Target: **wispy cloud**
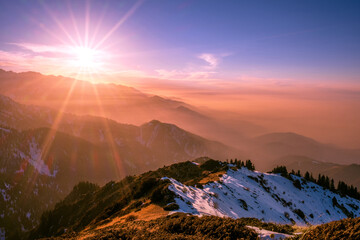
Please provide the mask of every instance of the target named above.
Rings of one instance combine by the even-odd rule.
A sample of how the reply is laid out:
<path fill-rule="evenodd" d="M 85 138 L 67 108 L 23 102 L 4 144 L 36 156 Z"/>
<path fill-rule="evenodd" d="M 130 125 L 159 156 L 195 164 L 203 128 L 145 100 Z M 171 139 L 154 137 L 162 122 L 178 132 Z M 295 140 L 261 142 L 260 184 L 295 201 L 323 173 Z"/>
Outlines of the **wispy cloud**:
<path fill-rule="evenodd" d="M 159 77 L 165 79 L 184 80 L 195 80 L 195 79 L 199 80 L 204 79 L 208 79 L 212 77 L 212 75 L 216 73 L 215 71 L 200 71 L 180 70 L 170 70 L 162 69 L 158 69 L 154 71 L 158 74 L 154 77 Z"/>
<path fill-rule="evenodd" d="M 208 53 L 204 53 L 200 55 L 197 57 L 207 62 L 209 65 L 208 67 L 212 69 L 216 68 L 218 66 L 220 59 L 213 54 Z"/>
<path fill-rule="evenodd" d="M 194 80 L 195 79 L 201 80 L 202 79 L 212 79 L 217 72 L 217 69 L 223 57 L 231 55 L 227 53 L 221 54 L 203 53 L 196 56 L 197 58 L 202 60 L 206 62 L 206 65 L 192 62 L 190 61 L 187 67 L 180 69 L 158 69 L 154 71 L 158 74 L 156 77 L 172 79 Z"/>
<path fill-rule="evenodd" d="M 70 49 L 69 47 L 61 45 L 47 45 L 28 43 L 8 43 L 10 44 L 19 47 L 23 49 L 28 50 L 34 53 L 69 53 Z"/>

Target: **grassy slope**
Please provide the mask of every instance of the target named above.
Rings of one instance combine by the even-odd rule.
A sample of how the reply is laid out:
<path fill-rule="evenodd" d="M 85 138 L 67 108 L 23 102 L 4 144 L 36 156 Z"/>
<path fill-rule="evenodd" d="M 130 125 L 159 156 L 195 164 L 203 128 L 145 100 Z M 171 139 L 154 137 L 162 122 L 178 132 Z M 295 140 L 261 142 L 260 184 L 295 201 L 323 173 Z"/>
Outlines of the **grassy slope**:
<path fill-rule="evenodd" d="M 174 195 L 168 188 L 170 182 L 165 180 L 161 180 L 162 177 L 167 176 L 189 185 L 197 185 L 204 184 L 203 180 L 207 179 L 210 181 L 216 180 L 217 174 L 223 173 L 227 169 L 227 165 L 217 161 L 209 160 L 200 165 L 196 165 L 191 162 L 187 162 L 176 164 L 145 173 L 138 176 L 130 176 L 117 183 L 111 182 L 101 188 L 96 185 L 88 183 L 84 183 L 78 184 L 68 196 L 64 200 L 57 204 L 54 210 L 44 213 L 42 217 L 40 226 L 31 233 L 30 238 L 37 238 L 55 236 L 62 236 L 65 232 L 67 237 L 71 233 L 77 235 L 86 232 L 86 235 L 91 234 L 108 236 L 108 231 L 116 231 L 117 236 L 131 237 L 139 236 L 136 234 L 151 234 L 145 236 L 152 237 L 152 232 L 140 231 L 129 232 L 128 221 L 124 222 L 124 219 L 137 219 L 135 226 L 139 226 L 155 224 L 164 227 L 157 230 L 160 235 L 168 236 L 167 224 L 168 220 L 166 216 L 171 207 L 176 207 L 176 204 L 166 205 L 172 202 Z M 247 225 L 262 227 L 273 231 L 290 233 L 294 230 L 289 226 L 284 226 L 268 223 L 263 223 L 256 219 L 243 219 L 233 220 L 216 217 L 208 217 L 207 220 L 213 221 L 220 226 L 227 225 L 225 230 L 231 234 L 240 234 L 239 232 L 246 231 L 240 226 Z M 206 235 L 207 230 L 202 218 L 181 216 L 187 221 L 192 221 L 199 225 L 200 229 L 204 228 L 205 233 L 197 232 L 198 239 L 210 237 Z M 187 239 L 193 239 L 189 236 L 184 236 L 179 233 L 174 232 L 175 235 Z M 182 227 L 188 231 L 190 224 Z M 251 231 L 246 230 L 248 236 L 252 236 Z M 113 229 L 114 227 L 120 225 L 120 228 Z M 213 231 L 223 231 L 218 227 L 218 229 Z M 159 217 L 163 220 L 154 220 Z M 172 217 L 170 221 L 175 221 Z"/>
<path fill-rule="evenodd" d="M 360 239 L 360 218 L 355 218 L 353 219 L 349 218 L 338 221 L 335 221 L 320 225 L 307 231 L 301 236 L 299 236 L 299 239 L 307 240 L 324 239 L 330 240 L 345 239 Z"/>

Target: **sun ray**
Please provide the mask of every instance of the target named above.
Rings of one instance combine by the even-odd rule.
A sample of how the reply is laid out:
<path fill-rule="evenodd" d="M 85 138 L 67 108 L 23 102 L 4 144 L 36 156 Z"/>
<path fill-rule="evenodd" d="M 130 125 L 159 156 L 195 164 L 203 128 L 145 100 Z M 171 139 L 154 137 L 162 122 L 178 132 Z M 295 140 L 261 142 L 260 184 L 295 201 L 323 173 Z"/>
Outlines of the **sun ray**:
<path fill-rule="evenodd" d="M 63 103 L 57 114 L 49 131 L 45 138 L 45 139 L 41 145 L 41 150 L 40 159 L 36 159 L 36 161 L 44 161 L 49 152 L 51 147 L 57 131 L 62 119 L 64 113 L 71 96 L 74 89 L 76 85 L 78 80 L 74 79 L 69 90 L 67 95 L 63 102 Z M 34 172 L 32 176 L 29 177 L 30 179 L 28 186 L 28 192 L 32 190 L 36 180 L 38 177 L 40 173 L 36 172 Z"/>
<path fill-rule="evenodd" d="M 63 25 L 57 18 L 54 13 L 49 9 L 51 8 L 48 8 L 44 2 L 40 2 L 42 3 L 42 5 L 49 15 L 57 25 L 63 32 L 66 36 L 71 42 L 73 45 L 77 45 L 76 41 L 75 41 Z"/>
<path fill-rule="evenodd" d="M 102 101 L 99 95 L 97 86 L 94 82 L 94 76 L 97 76 L 99 72 L 99 67 L 104 56 L 103 45 L 125 21 L 129 19 L 142 4 L 144 0 L 138 0 L 132 6 L 118 22 L 102 37 L 100 41 L 96 42 L 97 36 L 102 24 L 102 22 L 107 10 L 107 4 L 103 9 L 102 15 L 98 21 L 95 30 L 91 32 L 90 25 L 94 22 L 90 18 L 90 4 L 87 0 L 85 8 L 84 31 L 82 37 L 71 7 L 68 3 L 69 14 L 73 29 L 74 36 L 71 35 L 70 32 L 43 1 L 42 3 L 43 7 L 48 14 L 62 32 L 66 39 L 61 38 L 54 32 L 46 28 L 42 23 L 36 23 L 51 36 L 60 41 L 69 53 L 69 63 L 73 67 L 77 68 L 75 79 L 69 86 L 67 93 L 64 97 L 59 109 L 49 130 L 41 144 L 41 159 L 37 160 L 47 162 L 49 153 L 54 142 L 54 139 L 63 119 L 64 113 L 68 107 L 75 89 L 80 96 L 84 94 L 84 88 L 78 88 L 79 76 L 85 76 L 93 83 L 90 84 L 97 107 L 96 111 L 100 116 L 104 117 L 105 113 Z M 106 141 L 109 148 L 112 161 L 118 177 L 126 175 L 126 169 L 113 135 L 111 129 L 109 122 L 106 118 L 102 118 L 102 124 Z M 28 190 L 32 189 L 32 185 L 38 177 L 39 173 L 34 172 L 31 177 Z M 98 159 L 94 154 L 93 162 L 95 169 Z M 57 81 L 54 88 L 59 84 L 61 85 L 63 81 Z M 104 49 L 109 50 L 105 45 Z M 75 156 L 71 154 L 71 159 Z M 60 69 L 65 66 L 59 66 Z"/>
<path fill-rule="evenodd" d="M 75 32 L 77 36 L 78 41 L 78 45 L 81 46 L 83 45 L 83 43 L 82 39 L 80 35 L 79 29 L 75 20 L 75 18 L 71 7 L 68 1 L 67 4 L 68 9 L 71 19 Z"/>
<path fill-rule="evenodd" d="M 105 129 L 105 138 L 106 138 L 111 150 L 116 171 L 118 177 L 122 177 L 126 176 L 126 172 L 124 167 L 123 162 L 118 152 L 118 150 L 111 131 L 110 127 L 109 127 L 107 118 L 102 118 L 103 125 Z M 96 84 L 92 84 L 92 88 L 100 111 L 100 116 L 105 116 L 105 115 L 100 97 L 97 89 L 97 85 Z"/>
<path fill-rule="evenodd" d="M 105 3 L 100 17 L 98 21 L 94 31 L 92 35 L 92 37 L 89 44 L 90 47 L 93 47 L 94 42 L 99 31 L 103 21 L 105 15 L 107 11 L 108 5 Z"/>
<path fill-rule="evenodd" d="M 53 37 L 53 38 L 58 40 L 60 42 L 65 45 L 68 45 L 68 42 L 67 42 L 58 36 L 58 34 L 56 34 L 51 31 L 47 28 L 46 28 L 44 24 L 39 22 L 34 19 L 31 20 L 35 23 L 43 30 L 48 34 Z"/>
<path fill-rule="evenodd" d="M 89 18 L 90 10 L 90 5 L 88 1 L 86 1 L 85 6 L 86 4 L 85 9 L 85 31 L 84 42 L 85 40 L 84 45 L 86 47 L 90 47 L 88 42 L 89 42 L 89 33 L 90 17 Z"/>
<path fill-rule="evenodd" d="M 130 17 L 134 14 L 137 9 L 142 5 L 143 1 L 144 0 L 140 0 L 138 1 L 137 1 L 123 17 L 119 20 L 105 36 L 95 45 L 94 49 L 98 49 L 115 31 Z"/>

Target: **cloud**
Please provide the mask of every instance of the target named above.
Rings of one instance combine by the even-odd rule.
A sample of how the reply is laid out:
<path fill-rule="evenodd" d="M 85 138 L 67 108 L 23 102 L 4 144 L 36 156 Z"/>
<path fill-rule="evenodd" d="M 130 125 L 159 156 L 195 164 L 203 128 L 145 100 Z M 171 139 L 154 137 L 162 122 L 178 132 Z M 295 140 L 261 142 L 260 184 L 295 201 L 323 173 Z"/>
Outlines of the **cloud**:
<path fill-rule="evenodd" d="M 180 70 L 170 70 L 162 69 L 158 69 L 154 71 L 158 74 L 154 77 L 159 77 L 163 79 L 185 80 L 194 80 L 209 79 L 212 75 L 216 73 L 217 72 L 211 71 L 200 71 Z"/>
<path fill-rule="evenodd" d="M 209 65 L 208 67 L 212 69 L 216 68 L 218 65 L 220 61 L 220 58 L 217 57 L 213 54 L 208 53 L 204 53 L 200 55 L 197 57 L 207 62 Z"/>
<path fill-rule="evenodd" d="M 28 43 L 10 43 L 8 44 L 14 45 L 26 50 L 29 50 L 34 53 L 69 53 L 70 50 L 69 47 L 60 45 L 47 45 Z"/>
<path fill-rule="evenodd" d="M 231 55 L 229 54 L 221 54 L 217 55 L 209 53 L 202 53 L 196 57 L 204 61 L 208 64 L 206 66 L 192 63 L 188 63 L 188 67 L 181 69 L 158 69 L 154 71 L 158 74 L 154 77 L 156 77 L 171 79 L 193 80 L 210 79 L 218 72 L 214 70 L 218 67 L 218 66 L 222 58 Z"/>

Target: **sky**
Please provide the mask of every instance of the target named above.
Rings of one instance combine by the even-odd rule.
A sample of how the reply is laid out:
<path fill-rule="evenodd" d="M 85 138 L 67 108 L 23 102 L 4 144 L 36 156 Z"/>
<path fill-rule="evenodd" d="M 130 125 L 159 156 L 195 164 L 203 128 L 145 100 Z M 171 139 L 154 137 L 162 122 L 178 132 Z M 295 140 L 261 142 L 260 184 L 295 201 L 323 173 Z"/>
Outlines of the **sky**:
<path fill-rule="evenodd" d="M 331 85 L 356 84 L 360 83 L 360 1 L 264 1 L 216 1 L 212 0 L 186 1 L 175 0 L 135 1 L 34 1 L 16 0 L 14 1 L 0 1 L 0 32 L 0 68 L 15 71 L 36 71 L 48 74 L 71 76 L 81 78 L 91 78 L 101 81 L 115 81 L 127 78 L 135 82 L 139 79 L 160 79 L 162 84 L 189 85 L 220 87 L 227 84 L 250 83 L 283 85 L 297 83 Z"/>

